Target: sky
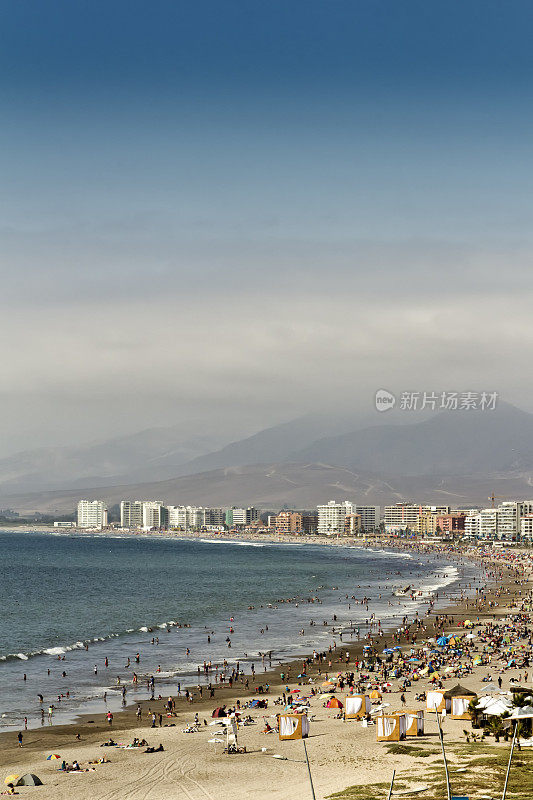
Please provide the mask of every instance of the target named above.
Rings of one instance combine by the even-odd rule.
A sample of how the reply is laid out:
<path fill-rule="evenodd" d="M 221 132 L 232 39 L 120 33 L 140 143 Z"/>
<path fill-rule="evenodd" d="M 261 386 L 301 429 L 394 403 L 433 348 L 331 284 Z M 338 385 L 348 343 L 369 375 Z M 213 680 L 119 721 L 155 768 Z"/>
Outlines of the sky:
<path fill-rule="evenodd" d="M 533 340 L 532 289 L 533 11 L 530 2 L 479 0 L 297 0 L 149 0 L 0 1 L 0 334 L 3 343 L 0 397 L 0 455 L 34 446 L 90 441 L 161 425 L 181 424 L 200 431 L 214 421 L 231 438 L 310 411 L 334 413 L 342 402 L 365 414 L 372 407 L 375 390 L 489 390 L 533 412 L 533 379 L 529 357 Z"/>

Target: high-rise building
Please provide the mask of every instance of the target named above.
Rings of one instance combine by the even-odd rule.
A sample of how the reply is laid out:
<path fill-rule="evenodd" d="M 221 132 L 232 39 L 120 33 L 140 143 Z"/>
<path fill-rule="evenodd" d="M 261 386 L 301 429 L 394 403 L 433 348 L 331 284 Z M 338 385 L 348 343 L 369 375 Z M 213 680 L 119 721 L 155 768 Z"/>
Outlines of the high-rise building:
<path fill-rule="evenodd" d="M 302 514 L 302 532 L 306 535 L 314 535 L 317 533 L 318 521 L 318 513 L 316 512 Z"/>
<path fill-rule="evenodd" d="M 226 511 L 226 523 L 229 527 L 236 526 L 246 526 L 259 519 L 259 511 L 255 507 L 241 508 L 234 507 Z"/>
<path fill-rule="evenodd" d="M 384 522 L 386 532 L 391 532 L 408 529 L 414 531 L 418 530 L 418 519 L 421 509 L 420 505 L 412 503 L 399 503 L 384 507 Z"/>
<path fill-rule="evenodd" d="M 143 501 L 126 501 L 122 500 L 120 505 L 121 521 L 121 527 L 131 529 L 140 529 L 143 525 Z"/>
<path fill-rule="evenodd" d="M 91 501 L 87 500 L 79 500 L 77 508 L 77 527 L 82 528 L 101 529 L 107 526 L 108 522 L 107 515 L 107 506 L 101 501 L 95 500 Z"/>
<path fill-rule="evenodd" d="M 358 505 L 355 506 L 355 512 L 361 516 L 361 530 L 368 532 L 376 530 L 379 526 L 380 522 L 380 506 L 374 506 Z"/>
<path fill-rule="evenodd" d="M 325 504 L 317 505 L 318 517 L 318 524 L 317 528 L 318 534 L 327 535 L 340 535 L 345 533 L 345 520 L 347 515 L 356 513 L 356 509 L 355 505 L 348 501 L 338 502 L 333 500 Z"/>
<path fill-rule="evenodd" d="M 166 528 L 168 524 L 168 509 L 159 501 L 144 501 L 142 504 L 142 528 L 145 530 Z"/>
<path fill-rule="evenodd" d="M 169 527 L 174 528 L 178 528 L 186 530 L 196 529 L 200 529 L 206 525 L 206 511 L 203 507 L 187 506 L 168 506 L 169 522 Z"/>
<path fill-rule="evenodd" d="M 225 523 L 225 508 L 215 508 L 206 508 L 204 518 L 206 526 L 223 526 Z"/>
<path fill-rule="evenodd" d="M 523 540 L 533 541 L 533 513 L 529 513 L 522 516 L 520 520 L 520 538 Z"/>
<path fill-rule="evenodd" d="M 280 534 L 302 533 L 302 515 L 296 512 L 286 510 L 282 510 L 275 516 L 270 518 L 270 526 L 275 528 L 276 532 Z"/>

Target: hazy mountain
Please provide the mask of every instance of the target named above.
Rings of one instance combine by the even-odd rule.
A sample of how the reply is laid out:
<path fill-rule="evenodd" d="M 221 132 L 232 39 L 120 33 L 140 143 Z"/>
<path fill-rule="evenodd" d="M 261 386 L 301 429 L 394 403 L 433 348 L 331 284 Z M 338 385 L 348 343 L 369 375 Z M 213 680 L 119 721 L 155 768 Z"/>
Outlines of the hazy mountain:
<path fill-rule="evenodd" d="M 137 482 L 167 478 L 176 475 L 181 465 L 226 443 L 229 438 L 215 432 L 202 435 L 186 433 L 182 425 L 164 428 L 156 428 L 106 441 L 66 447 L 43 448 L 16 453 L 0 460 L 0 495 L 21 491 L 33 491 L 80 486 L 94 487 L 127 482 Z"/>
<path fill-rule="evenodd" d="M 226 467 L 240 466 L 257 464 L 301 461 L 295 455 L 326 437 L 338 437 L 365 428 L 378 418 L 383 424 L 383 428 L 387 429 L 405 420 L 405 413 L 395 410 L 384 415 L 373 412 L 364 415 L 347 411 L 330 415 L 320 414 L 307 415 L 260 431 L 253 435 L 231 443 L 217 451 L 200 456 L 183 465 L 175 475 L 193 474 Z M 319 461 L 326 460 L 319 457 Z"/>
<path fill-rule="evenodd" d="M 533 469 L 533 415 L 508 404 L 502 404 L 493 411 L 466 411 L 442 412 L 416 424 L 372 427 L 347 434 L 320 439 L 308 447 L 292 451 L 287 458 L 291 461 L 303 463 L 315 461 L 388 475 L 487 475 L 495 473 L 508 473 Z"/>
<path fill-rule="evenodd" d="M 532 473 L 517 473 L 502 477 L 428 476 L 384 478 L 360 471 L 353 471 L 346 468 L 311 463 L 307 464 L 277 464 L 234 467 L 153 483 L 90 489 L 16 495 L 2 498 L 2 502 L 21 513 L 39 511 L 51 514 L 74 514 L 77 501 L 82 498 L 103 499 L 111 507 L 123 499 L 152 498 L 175 504 L 220 505 L 224 506 L 253 504 L 260 508 L 277 510 L 283 506 L 295 508 L 313 508 L 316 504 L 333 499 L 352 499 L 363 503 L 383 505 L 404 500 L 412 500 L 431 503 L 439 502 L 457 506 L 487 505 L 487 498 L 493 490 L 498 497 L 519 498 L 533 498 Z"/>

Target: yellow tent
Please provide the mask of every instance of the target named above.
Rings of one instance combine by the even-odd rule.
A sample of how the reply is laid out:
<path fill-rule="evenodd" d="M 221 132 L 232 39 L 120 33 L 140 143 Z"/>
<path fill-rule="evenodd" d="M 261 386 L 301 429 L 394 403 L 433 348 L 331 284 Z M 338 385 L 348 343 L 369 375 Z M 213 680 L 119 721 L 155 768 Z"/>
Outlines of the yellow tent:
<path fill-rule="evenodd" d="M 382 699 L 382 696 L 380 692 L 376 690 L 373 690 L 370 694 L 370 698 L 373 699 Z"/>
<path fill-rule="evenodd" d="M 4 782 L 6 785 L 10 783 L 14 783 L 13 784 L 17 782 L 20 776 L 16 774 L 10 774 L 5 778 Z"/>

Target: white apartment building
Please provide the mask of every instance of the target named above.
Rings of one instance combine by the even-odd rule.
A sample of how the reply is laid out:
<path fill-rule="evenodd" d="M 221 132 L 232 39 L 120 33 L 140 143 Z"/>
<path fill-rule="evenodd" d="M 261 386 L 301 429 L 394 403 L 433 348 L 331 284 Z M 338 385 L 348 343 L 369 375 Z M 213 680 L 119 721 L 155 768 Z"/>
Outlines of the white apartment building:
<path fill-rule="evenodd" d="M 527 532 L 529 521 L 522 526 L 522 519 L 528 519 L 529 515 L 533 515 L 533 501 L 506 501 L 501 503 L 495 508 L 488 508 L 477 511 L 468 511 L 465 521 L 465 535 L 474 538 L 502 539 L 507 541 L 516 540 L 522 533 L 523 527 Z"/>
<path fill-rule="evenodd" d="M 206 510 L 202 507 L 186 506 L 168 506 L 168 523 L 170 528 L 180 528 L 185 530 L 201 528 L 206 524 L 205 519 L 205 514 Z"/>
<path fill-rule="evenodd" d="M 77 508 L 77 527 L 89 529 L 101 529 L 107 526 L 108 522 L 107 515 L 107 507 L 102 501 L 92 500 L 94 501 L 84 500 L 79 500 Z"/>
<path fill-rule="evenodd" d="M 168 511 L 161 501 L 143 501 L 142 506 L 142 528 L 145 530 L 149 530 L 153 528 L 159 529 L 167 526 L 168 520 Z"/>
<path fill-rule="evenodd" d="M 380 506 L 371 506 L 355 505 L 355 513 L 359 514 L 361 518 L 361 529 L 364 531 L 372 531 L 378 528 L 380 521 Z"/>
<path fill-rule="evenodd" d="M 494 539 L 498 537 L 498 509 L 483 509 L 477 513 L 468 515 L 465 519 L 465 536 L 469 538 L 473 538 Z"/>
<path fill-rule="evenodd" d="M 476 513 L 468 514 L 465 518 L 465 537 L 470 538 L 479 538 L 480 534 L 480 518 L 479 513 L 477 510 Z"/>
<path fill-rule="evenodd" d="M 385 532 L 391 532 L 408 529 L 413 530 L 418 530 L 418 518 L 422 507 L 418 504 L 408 503 L 399 503 L 384 507 L 384 516 Z"/>
<path fill-rule="evenodd" d="M 517 538 L 520 527 L 520 504 L 516 502 L 503 502 L 497 506 L 497 534 L 500 539 L 512 540 Z"/>
<path fill-rule="evenodd" d="M 520 524 L 520 536 L 522 540 L 533 541 L 533 513 L 525 515 L 521 517 Z"/>
<path fill-rule="evenodd" d="M 120 505 L 121 523 L 121 528 L 136 529 L 140 529 L 143 525 L 143 501 L 121 501 Z"/>
<path fill-rule="evenodd" d="M 318 534 L 327 535 L 335 535 L 344 534 L 346 516 L 357 513 L 355 505 L 348 501 L 339 502 L 335 501 L 329 501 L 328 504 L 317 505 L 318 515 L 318 525 L 317 530 Z"/>

